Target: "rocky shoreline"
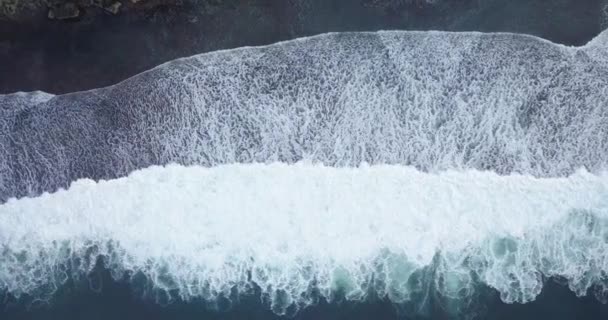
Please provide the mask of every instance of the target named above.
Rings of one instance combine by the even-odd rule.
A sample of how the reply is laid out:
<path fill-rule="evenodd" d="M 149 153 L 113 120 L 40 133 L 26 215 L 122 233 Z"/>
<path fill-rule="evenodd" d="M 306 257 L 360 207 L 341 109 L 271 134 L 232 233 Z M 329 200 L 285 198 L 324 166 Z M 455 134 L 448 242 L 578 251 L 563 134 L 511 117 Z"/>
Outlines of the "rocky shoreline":
<path fill-rule="evenodd" d="M 172 59 L 210 51 L 246 46 L 264 45 L 279 41 L 329 32 L 391 30 L 427 30 L 505 32 L 526 33 L 567 45 L 582 45 L 607 27 L 608 0 L 557 0 L 551 1 L 529 0 L 269 0 L 0 0 L 0 93 L 41 90 L 53 93 L 63 93 L 95 88 L 113 84 Z"/>
<path fill-rule="evenodd" d="M 82 0 L 0 0 L 0 20 L 20 21 L 21 22 L 27 21 L 32 22 L 45 15 L 50 19 L 54 19 L 63 20 L 80 18 L 86 15 L 95 15 L 104 13 L 115 14 L 132 11 L 143 10 L 147 10 L 161 6 L 178 6 L 183 5 L 183 0 Z"/>

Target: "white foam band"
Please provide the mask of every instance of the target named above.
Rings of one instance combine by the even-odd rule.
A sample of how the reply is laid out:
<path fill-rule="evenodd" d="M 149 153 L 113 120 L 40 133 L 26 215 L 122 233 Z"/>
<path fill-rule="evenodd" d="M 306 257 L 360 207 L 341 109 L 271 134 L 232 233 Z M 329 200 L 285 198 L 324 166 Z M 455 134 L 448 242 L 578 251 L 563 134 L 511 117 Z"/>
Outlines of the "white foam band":
<path fill-rule="evenodd" d="M 534 37 L 510 34 L 421 32 L 334 33 L 259 47 L 208 53 L 170 62 L 108 88 L 52 97 L 43 93 L 19 94 L 0 97 L 0 203 L 12 197 L 34 196 L 63 187 L 80 178 L 115 178 L 146 167 L 171 163 L 207 166 L 235 163 L 315 161 L 330 166 L 357 166 L 362 163 L 408 165 L 428 172 L 453 169 L 490 170 L 501 174 L 524 173 L 540 177 L 566 176 L 583 167 L 596 174 L 608 168 L 608 30 L 583 47 L 565 47 Z"/>
<path fill-rule="evenodd" d="M 57 265 L 68 256 L 84 257 L 92 251 L 105 255 L 117 273 L 126 270 L 145 273 L 159 289 L 177 289 L 182 297 L 200 297 L 211 299 L 235 286 L 244 288 L 250 279 L 272 297 L 280 289 L 288 298 L 286 303 L 304 303 L 302 296 L 314 282 L 324 296 L 341 289 L 351 299 L 361 298 L 371 288 L 397 302 L 408 300 L 412 292 L 419 289 L 409 279 L 415 271 L 432 264 L 434 256 L 440 252 L 436 287 L 448 296 L 473 284 L 472 276 L 497 289 L 506 302 L 533 300 L 542 289 L 542 276 L 563 276 L 578 294 L 585 294 L 593 284 L 602 288 L 602 276 L 608 269 L 608 173 L 596 174 L 580 171 L 566 178 L 537 178 L 521 175 L 500 176 L 491 172 L 457 171 L 425 173 L 403 166 L 363 166 L 356 168 L 335 168 L 299 162 L 295 165 L 275 164 L 235 164 L 210 168 L 173 166 L 150 168 L 135 172 L 126 178 L 96 183 L 89 180 L 77 181 L 68 189 L 34 198 L 12 199 L 0 207 L 0 287 L 15 294 L 34 293 L 42 284 L 57 278 Z M 78 272 L 87 273 L 93 264 L 80 264 Z"/>

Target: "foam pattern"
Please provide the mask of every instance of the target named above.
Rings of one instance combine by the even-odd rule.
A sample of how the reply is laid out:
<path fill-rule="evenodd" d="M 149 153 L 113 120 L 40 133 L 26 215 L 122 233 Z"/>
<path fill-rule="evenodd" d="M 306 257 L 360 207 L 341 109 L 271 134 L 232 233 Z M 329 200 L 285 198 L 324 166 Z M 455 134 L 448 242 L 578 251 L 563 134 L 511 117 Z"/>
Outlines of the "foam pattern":
<path fill-rule="evenodd" d="M 111 87 L 53 97 L 32 107 L 19 107 L 0 119 L 0 173 L 0 203 L 12 197 L 36 196 L 45 191 L 54 191 L 79 178 L 112 179 L 149 166 L 170 164 L 212 166 L 232 163 L 275 162 L 293 163 L 304 160 L 336 167 L 357 166 L 361 163 L 407 165 L 429 173 L 449 169 L 491 170 L 500 174 L 520 173 L 543 177 L 566 176 L 582 168 L 594 173 L 602 171 L 608 162 L 608 45 L 605 32 L 585 47 L 564 47 L 535 37 L 509 34 L 426 32 L 331 33 L 257 48 L 247 48 L 209 53 L 170 62 Z"/>
<path fill-rule="evenodd" d="M 449 299 L 459 301 L 472 297 L 478 284 L 485 284 L 499 291 L 505 302 L 529 302 L 538 295 L 547 277 L 561 277 L 578 295 L 586 295 L 592 288 L 600 299 L 607 299 L 608 245 L 608 173 L 594 174 L 581 170 L 568 177 L 543 178 L 514 174 L 506 176 L 473 170 L 426 173 L 411 167 L 387 165 L 336 168 L 304 163 L 276 164 L 231 164 L 211 168 L 178 166 L 156 167 L 134 172 L 126 178 L 108 181 L 78 180 L 67 190 L 32 198 L 12 199 L 0 207 L 0 288 L 18 296 L 51 294 L 71 276 L 89 274 L 96 257 L 102 256 L 118 280 L 125 275 L 144 275 L 157 290 L 186 299 L 199 298 L 210 300 L 229 295 L 234 288 L 243 294 L 257 284 L 276 312 L 283 313 L 290 306 L 302 307 L 310 303 L 310 292 L 313 287 L 330 300 L 337 291 L 352 300 L 363 299 L 372 291 L 397 303 L 407 302 L 433 288 Z M 420 272 L 433 268 L 433 276 L 420 278 Z"/>

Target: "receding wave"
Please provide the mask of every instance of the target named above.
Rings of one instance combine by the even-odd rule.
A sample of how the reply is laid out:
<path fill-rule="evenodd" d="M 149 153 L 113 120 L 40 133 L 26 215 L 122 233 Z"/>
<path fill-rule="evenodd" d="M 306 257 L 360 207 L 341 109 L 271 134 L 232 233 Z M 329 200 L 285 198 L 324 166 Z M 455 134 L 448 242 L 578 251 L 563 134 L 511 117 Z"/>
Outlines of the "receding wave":
<path fill-rule="evenodd" d="M 35 101 L 36 107 L 24 107 L 0 119 L 0 164 L 3 173 L 0 180 L 0 202 L 12 197 L 33 196 L 62 187 L 79 178 L 108 179 L 124 176 L 136 169 L 171 163 L 208 166 L 231 163 L 312 161 L 330 166 L 356 166 L 361 163 L 406 165 L 430 172 L 453 168 L 491 170 L 500 174 L 523 173 L 541 177 L 565 176 L 582 167 L 591 172 L 600 172 L 608 164 L 608 43 L 606 31 L 585 47 L 565 47 L 534 37 L 509 34 L 422 32 L 379 32 L 331 34 L 281 43 L 272 46 L 216 52 L 174 61 L 108 88 L 54 97 L 45 102 Z"/>
<path fill-rule="evenodd" d="M 255 284 L 269 300 L 275 312 L 282 313 L 290 306 L 303 307 L 310 303 L 308 297 L 312 288 L 328 299 L 340 291 L 349 300 L 362 300 L 372 291 L 398 304 L 422 298 L 431 287 L 450 301 L 462 302 L 472 298 L 479 283 L 495 288 L 505 302 L 526 302 L 536 299 L 547 277 L 560 277 L 578 296 L 593 292 L 604 302 L 608 297 L 608 177 L 607 173 L 593 174 L 583 170 L 563 178 L 536 178 L 526 175 L 500 175 L 472 170 L 425 173 L 411 167 L 385 165 L 338 168 L 299 163 L 294 165 L 278 164 L 234 164 L 210 168 L 181 166 L 155 167 L 135 172 L 125 178 L 97 183 L 90 180 L 78 180 L 68 189 L 34 198 L 12 199 L 0 207 L 0 288 L 18 296 L 25 294 L 42 297 L 51 294 L 71 276 L 87 275 L 100 255 L 118 280 L 126 274 L 144 276 L 160 291 L 183 299 L 200 298 L 210 300 L 229 295 L 232 291 L 247 292 Z"/>

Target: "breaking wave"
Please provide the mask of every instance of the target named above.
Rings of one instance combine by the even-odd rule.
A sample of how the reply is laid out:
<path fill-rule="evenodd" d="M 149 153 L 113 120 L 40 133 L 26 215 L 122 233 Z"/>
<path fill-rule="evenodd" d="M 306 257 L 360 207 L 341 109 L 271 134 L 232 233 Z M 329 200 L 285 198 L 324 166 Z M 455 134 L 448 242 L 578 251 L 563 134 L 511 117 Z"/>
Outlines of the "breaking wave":
<path fill-rule="evenodd" d="M 582 167 L 595 174 L 605 169 L 608 161 L 608 45 L 606 31 L 584 47 L 564 47 L 535 37 L 509 34 L 425 32 L 378 32 L 329 34 L 256 48 L 246 48 L 205 54 L 171 62 L 111 87 L 54 97 L 22 106 L 24 100 L 14 103 L 21 106 L 0 119 L 0 202 L 12 197 L 36 196 L 45 191 L 54 191 L 80 178 L 107 179 L 121 177 L 141 168 L 172 163 L 208 166 L 232 163 L 275 162 L 293 163 L 306 159 L 334 167 L 356 166 L 362 163 L 405 165 L 429 172 L 451 169 L 491 170 L 501 174 L 521 173 L 542 177 L 566 176 Z"/>
<path fill-rule="evenodd" d="M 474 297 L 478 285 L 487 285 L 497 290 L 505 302 L 526 302 L 536 299 L 547 277 L 561 277 L 578 296 L 593 292 L 604 302 L 608 297 L 608 175 L 580 170 L 567 177 L 543 178 L 514 174 L 504 176 L 475 170 L 426 173 L 412 167 L 385 165 L 335 168 L 303 163 L 293 165 L 277 164 L 231 164 L 211 168 L 172 166 L 148 168 L 116 180 L 96 182 L 85 180 L 74 182 L 69 189 L 33 198 L 12 199 L 0 207 L 0 288 L 18 296 L 25 294 L 43 297 L 52 293 L 71 277 L 86 274 L 92 270 L 97 257 L 102 256 L 115 277 L 142 275 L 160 292 L 184 299 L 202 298 L 211 300 L 230 295 L 233 289 L 245 294 L 257 285 L 277 313 L 284 313 L 290 306 L 303 307 L 311 303 L 311 289 L 329 299 L 340 291 L 348 300 L 363 300 L 372 291 L 397 303 L 423 300 L 431 289 L 456 305 Z"/>

